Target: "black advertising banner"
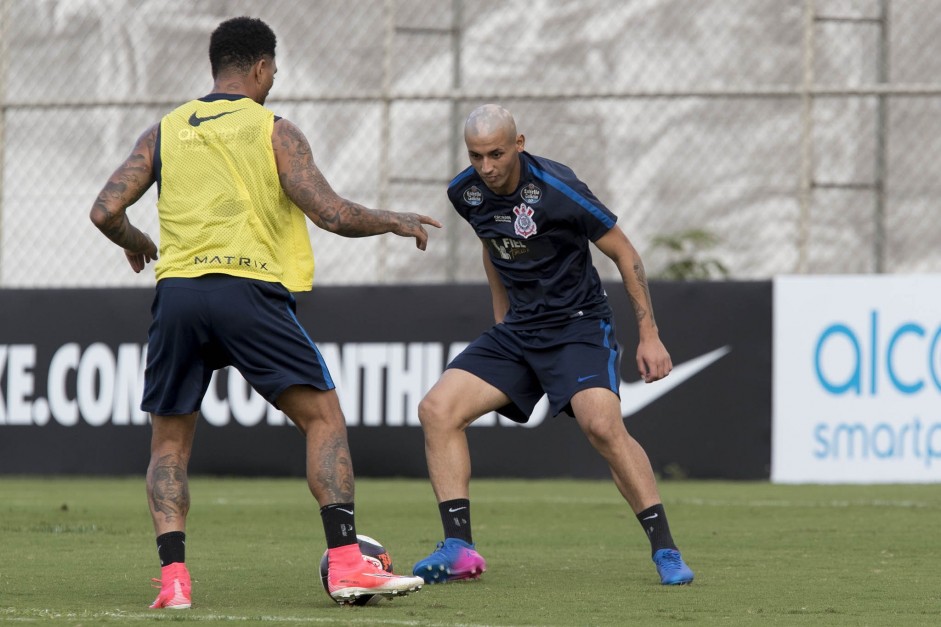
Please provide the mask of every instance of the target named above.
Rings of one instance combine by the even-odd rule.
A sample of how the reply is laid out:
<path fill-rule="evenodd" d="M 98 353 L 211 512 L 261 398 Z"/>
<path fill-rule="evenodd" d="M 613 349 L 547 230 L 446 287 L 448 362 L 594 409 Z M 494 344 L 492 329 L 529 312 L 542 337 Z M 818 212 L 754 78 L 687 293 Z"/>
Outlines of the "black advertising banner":
<path fill-rule="evenodd" d="M 144 474 L 149 457 L 149 418 L 139 410 L 153 289 L 93 289 L 85 290 L 0 290 L 0 474 Z M 757 479 L 769 477 L 771 422 L 771 330 L 772 288 L 770 282 L 655 282 L 651 287 L 659 330 L 675 364 L 671 376 L 648 386 L 639 381 L 634 355 L 637 342 L 636 324 L 623 287 L 616 283 L 606 285 L 615 313 L 618 336 L 623 348 L 621 406 L 629 431 L 643 444 L 656 471 L 670 477 Z M 346 416 L 356 472 L 361 476 L 426 477 L 422 432 L 417 419 L 417 402 L 438 378 L 448 360 L 492 323 L 487 285 L 321 287 L 298 297 L 298 316 L 329 365 Z M 218 371 L 202 406 L 191 465 L 193 474 L 304 475 L 304 442 L 291 423 L 252 390 L 236 371 Z M 608 469 L 569 416 L 549 417 L 541 402 L 527 425 L 520 426 L 491 413 L 468 429 L 475 477 L 609 477 Z"/>

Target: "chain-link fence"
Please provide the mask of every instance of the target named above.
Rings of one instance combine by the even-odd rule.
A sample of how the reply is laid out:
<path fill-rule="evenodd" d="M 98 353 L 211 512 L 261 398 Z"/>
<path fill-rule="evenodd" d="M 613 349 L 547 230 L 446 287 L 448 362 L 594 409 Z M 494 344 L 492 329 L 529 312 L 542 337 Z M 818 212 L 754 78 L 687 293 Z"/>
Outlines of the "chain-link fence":
<path fill-rule="evenodd" d="M 641 252 L 651 276 L 679 260 L 722 263 L 732 279 L 761 279 L 782 273 L 932 272 L 941 269 L 941 224 L 934 206 L 941 193 L 941 2 L 928 0 L 352 0 L 0 0 L 0 287 L 149 285 L 153 274 L 131 274 L 120 251 L 97 233 L 86 216 L 99 189 L 143 130 L 181 102 L 206 94 L 211 86 L 207 55 L 209 33 L 223 19 L 244 14 L 262 17 L 278 33 L 278 77 L 267 104 L 307 133 L 320 166 L 340 194 L 369 206 L 425 212 L 447 224 L 421 254 L 410 241 L 390 236 L 349 240 L 312 228 L 318 284 L 483 281 L 478 240 L 449 207 L 444 190 L 451 177 L 467 165 L 461 133 L 464 116 L 477 104 L 497 101 L 513 111 L 531 152 L 567 163 L 620 218 L 619 222 Z M 157 237 L 154 189 L 129 211 L 133 222 Z M 598 259 L 603 277 L 616 278 L 614 264 Z M 711 237 L 714 247 L 694 248 Z"/>

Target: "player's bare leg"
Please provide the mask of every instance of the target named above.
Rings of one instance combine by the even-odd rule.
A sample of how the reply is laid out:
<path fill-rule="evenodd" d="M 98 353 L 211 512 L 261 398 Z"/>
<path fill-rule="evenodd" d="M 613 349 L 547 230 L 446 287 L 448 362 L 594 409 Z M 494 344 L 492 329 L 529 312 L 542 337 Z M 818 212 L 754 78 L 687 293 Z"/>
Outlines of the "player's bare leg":
<path fill-rule="evenodd" d="M 618 489 L 636 514 L 661 501 L 651 465 L 645 451 L 628 432 L 621 416 L 619 398 L 606 388 L 589 388 L 576 394 L 571 401 L 576 420 L 592 445 L 607 461 Z"/>
<path fill-rule="evenodd" d="M 486 563 L 471 541 L 469 486 L 471 474 L 471 462 L 465 430 L 478 417 L 508 403 L 509 399 L 502 392 L 470 373 L 457 369 L 448 369 L 419 405 L 419 417 L 424 431 L 426 458 L 430 477 L 445 529 L 445 540 L 439 543 L 435 551 L 413 567 L 413 574 L 422 577 L 426 583 L 443 583 L 449 581 L 478 578 L 486 569 Z"/>
<path fill-rule="evenodd" d="M 151 456 L 146 479 L 149 506 L 157 539 L 158 551 L 161 562 L 161 578 L 153 580 L 159 584 L 160 593 L 150 608 L 188 609 L 191 605 L 191 581 L 185 562 L 185 537 L 186 519 L 190 504 L 187 469 L 191 454 L 197 416 L 196 412 L 179 416 L 152 416 Z"/>
<path fill-rule="evenodd" d="M 345 503 L 354 501 L 354 471 L 348 444 L 345 420 L 335 390 L 323 391 L 307 386 L 291 386 L 277 400 L 279 408 L 290 418 L 305 436 L 306 446 L 307 481 L 310 491 L 321 506 L 336 503 Z"/>
<path fill-rule="evenodd" d="M 185 531 L 186 518 L 190 504 L 187 469 L 192 449 L 197 413 L 175 416 L 152 416 L 151 456 L 146 479 L 148 499 L 155 531 L 158 536 L 164 533 L 174 531 Z"/>
<path fill-rule="evenodd" d="M 346 524 L 348 530 L 355 530 L 353 510 L 354 492 L 354 471 L 348 444 L 345 420 L 335 390 L 324 391 L 308 386 L 291 386 L 277 398 L 278 406 L 295 424 L 304 435 L 306 442 L 307 478 L 309 489 L 321 507 L 328 543 L 328 594 L 339 603 L 353 603 L 361 597 L 383 596 L 391 598 L 418 591 L 424 582 L 418 577 L 404 577 L 388 573 L 369 562 L 364 561 L 358 544 L 354 542 L 347 544 L 341 542 L 331 545 L 329 529 L 335 529 Z"/>
<path fill-rule="evenodd" d="M 447 369 L 419 405 L 418 411 L 424 434 L 426 458 L 431 482 L 438 501 L 468 497 L 471 472 L 471 462 L 465 430 L 478 417 L 508 403 L 509 399 L 501 391 L 468 372 L 457 369 Z"/>
<path fill-rule="evenodd" d="M 613 392 L 604 388 L 591 388 L 578 392 L 570 401 L 578 423 L 592 445 L 607 460 L 616 485 L 640 522 L 651 543 L 652 556 L 662 583 L 667 585 L 688 584 L 693 580 L 693 573 L 683 560 L 673 541 L 649 459 L 642 447 L 627 431 L 621 415 L 619 399 Z"/>

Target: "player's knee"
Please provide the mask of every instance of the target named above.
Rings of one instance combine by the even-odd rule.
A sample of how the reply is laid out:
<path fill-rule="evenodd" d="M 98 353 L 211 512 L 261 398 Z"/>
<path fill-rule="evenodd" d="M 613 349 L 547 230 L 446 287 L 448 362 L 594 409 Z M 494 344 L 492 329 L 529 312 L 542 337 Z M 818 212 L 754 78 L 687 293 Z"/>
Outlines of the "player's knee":
<path fill-rule="evenodd" d="M 418 408 L 418 414 L 419 420 L 423 428 L 428 428 L 433 426 L 439 422 L 443 411 L 442 404 L 432 396 L 426 395 L 420 402 Z"/>
<path fill-rule="evenodd" d="M 425 396 L 419 404 L 418 411 L 419 421 L 424 429 L 446 429 L 454 427 L 457 420 L 453 406 L 446 397 L 432 392 Z"/>
<path fill-rule="evenodd" d="M 335 390 L 322 391 L 308 386 L 292 386 L 283 392 L 277 399 L 278 407 L 295 425 L 303 434 L 307 433 L 313 424 L 328 425 L 333 428 L 345 428 L 345 419 L 339 404 L 339 399 Z"/>
<path fill-rule="evenodd" d="M 153 433 L 151 441 L 151 460 L 158 460 L 164 458 L 188 461 L 192 448 L 192 437 L 178 436 L 178 434 L 162 434 Z"/>
<path fill-rule="evenodd" d="M 585 422 L 582 426 L 583 431 L 592 445 L 596 448 L 607 447 L 611 446 L 620 438 L 626 436 L 626 431 L 622 424 L 616 423 L 606 420 L 597 419 Z"/>
<path fill-rule="evenodd" d="M 313 426 L 317 425 L 320 430 L 326 428 L 334 431 L 346 429 L 346 423 L 345 418 L 342 412 L 339 408 L 331 408 L 307 408 L 286 415 L 303 435 L 307 436 Z"/>

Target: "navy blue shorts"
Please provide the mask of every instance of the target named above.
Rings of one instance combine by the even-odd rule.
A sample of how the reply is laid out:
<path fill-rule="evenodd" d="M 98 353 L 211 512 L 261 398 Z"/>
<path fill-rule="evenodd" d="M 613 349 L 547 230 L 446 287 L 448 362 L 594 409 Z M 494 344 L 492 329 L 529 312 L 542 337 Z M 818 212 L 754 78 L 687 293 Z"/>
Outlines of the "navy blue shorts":
<path fill-rule="evenodd" d="M 494 326 L 474 341 L 447 366 L 471 373 L 503 392 L 512 402 L 496 411 L 517 422 L 527 422 L 535 406 L 544 393 L 548 396 L 551 416 L 564 411 L 572 415 L 570 400 L 580 390 L 602 386 L 619 395 L 620 377 L 620 348 L 616 340 L 613 323 L 607 319 L 578 319 L 566 325 L 532 330 L 509 330 L 502 323 Z"/>
<path fill-rule="evenodd" d="M 175 415 L 191 413 L 199 409 L 213 371 L 230 365 L 235 367 L 255 390 L 273 405 L 283 391 L 293 385 L 308 385 L 323 390 L 334 389 L 334 384 L 320 353 L 295 316 L 296 303 L 292 294 L 281 284 L 219 274 L 211 274 L 196 278 L 166 278 L 158 282 L 152 308 L 153 319 L 149 332 L 142 410 L 159 415 Z"/>

